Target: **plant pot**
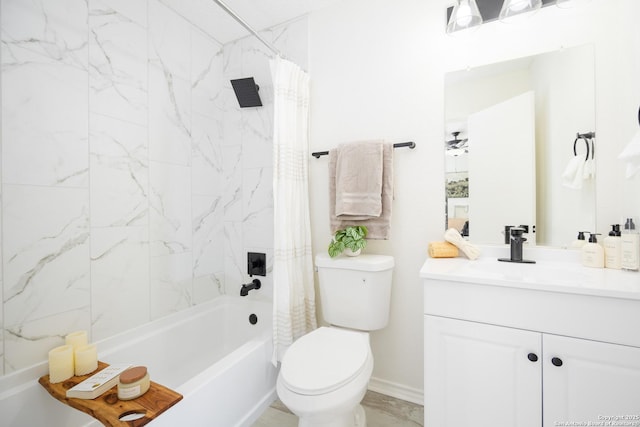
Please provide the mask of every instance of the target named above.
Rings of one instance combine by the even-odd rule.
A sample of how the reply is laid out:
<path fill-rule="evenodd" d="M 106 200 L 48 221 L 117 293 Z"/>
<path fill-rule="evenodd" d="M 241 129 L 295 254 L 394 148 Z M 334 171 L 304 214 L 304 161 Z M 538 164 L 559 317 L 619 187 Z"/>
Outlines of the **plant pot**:
<path fill-rule="evenodd" d="M 359 249 L 356 251 L 355 252 L 349 248 L 345 248 L 344 250 L 344 254 L 348 256 L 352 256 L 352 257 L 360 255 L 361 251 L 361 249 Z"/>

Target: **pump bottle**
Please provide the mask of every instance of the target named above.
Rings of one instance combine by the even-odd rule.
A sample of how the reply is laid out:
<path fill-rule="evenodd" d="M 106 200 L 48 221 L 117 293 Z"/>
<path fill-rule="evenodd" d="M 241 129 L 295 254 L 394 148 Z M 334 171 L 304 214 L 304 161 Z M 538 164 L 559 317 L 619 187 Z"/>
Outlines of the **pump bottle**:
<path fill-rule="evenodd" d="M 622 269 L 634 271 L 638 270 L 640 266 L 640 236 L 636 231 L 634 222 L 632 218 L 627 218 L 621 237 L 621 253 L 622 251 L 621 265 Z"/>
<path fill-rule="evenodd" d="M 588 267 L 599 268 L 604 268 L 604 250 L 602 246 L 598 242 L 596 237 L 600 233 L 591 233 L 589 237 L 589 242 L 584 245 L 581 250 L 582 251 L 581 256 L 583 265 Z"/>
<path fill-rule="evenodd" d="M 621 269 L 622 249 L 620 226 L 619 224 L 614 224 L 611 231 L 609 232 L 608 236 L 603 239 L 603 243 L 605 256 L 605 267 L 613 269 Z"/>
<path fill-rule="evenodd" d="M 572 241 L 571 248 L 578 249 L 582 248 L 587 242 L 585 239 L 585 236 L 583 231 L 579 231 L 576 240 Z M 588 233 L 590 232 L 585 232 Z"/>

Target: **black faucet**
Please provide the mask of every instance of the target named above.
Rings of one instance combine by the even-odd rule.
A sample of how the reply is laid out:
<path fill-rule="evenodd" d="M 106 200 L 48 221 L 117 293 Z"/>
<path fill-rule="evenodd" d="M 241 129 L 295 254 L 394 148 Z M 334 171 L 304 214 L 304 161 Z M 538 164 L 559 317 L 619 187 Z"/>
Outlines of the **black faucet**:
<path fill-rule="evenodd" d="M 523 259 L 523 244 L 527 239 L 523 235 L 527 230 L 523 227 L 509 227 L 510 237 L 510 258 L 500 258 L 497 260 L 505 262 L 526 263 L 535 263 L 535 261 Z"/>
<path fill-rule="evenodd" d="M 253 281 L 252 282 L 247 284 L 243 284 L 240 291 L 240 296 L 247 296 L 250 290 L 256 289 L 260 289 L 261 287 L 261 283 L 259 279 L 253 279 Z"/>

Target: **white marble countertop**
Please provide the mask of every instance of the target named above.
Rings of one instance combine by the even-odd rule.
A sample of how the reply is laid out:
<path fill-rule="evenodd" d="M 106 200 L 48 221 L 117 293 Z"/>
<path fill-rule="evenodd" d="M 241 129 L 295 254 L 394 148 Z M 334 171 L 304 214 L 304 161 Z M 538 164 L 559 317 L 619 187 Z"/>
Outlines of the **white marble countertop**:
<path fill-rule="evenodd" d="M 428 258 L 420 271 L 420 277 L 424 279 L 471 283 L 546 291 L 640 300 L 640 272 L 586 267 L 580 263 L 580 250 L 541 248 L 535 247 L 529 248 L 525 247 L 523 258 L 535 260 L 535 264 L 499 262 L 497 258 L 509 258 L 509 245 L 502 246 L 479 246 L 482 255 L 476 260 L 468 260 L 462 253 L 456 258 Z"/>

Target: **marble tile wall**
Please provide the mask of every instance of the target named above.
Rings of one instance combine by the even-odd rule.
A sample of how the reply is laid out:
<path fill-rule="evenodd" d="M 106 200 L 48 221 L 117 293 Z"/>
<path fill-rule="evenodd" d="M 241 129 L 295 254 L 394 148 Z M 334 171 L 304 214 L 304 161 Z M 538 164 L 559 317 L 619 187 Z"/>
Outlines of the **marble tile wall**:
<path fill-rule="evenodd" d="M 224 293 L 235 293 L 246 280 L 246 251 L 266 252 L 271 268 L 272 226 L 271 169 L 272 92 L 267 50 L 250 37 L 224 46 L 158 0 L 0 0 L 2 171 L 0 223 L 1 233 L 0 375 L 46 360 L 47 350 L 63 343 L 63 337 L 72 330 L 87 329 L 93 342 Z M 265 37 L 306 66 L 306 19 L 302 19 L 263 33 Z M 239 109 L 228 79 L 251 75 L 259 82 L 265 108 Z M 270 295 L 268 276 L 264 295 Z"/>
<path fill-rule="evenodd" d="M 263 295 L 271 295 L 273 287 L 271 279 L 273 246 L 273 206 L 272 183 L 273 163 L 272 159 L 273 105 L 273 88 L 271 80 L 269 61 L 274 54 L 252 36 L 224 45 L 223 72 L 224 83 L 221 94 L 221 101 L 223 106 L 224 134 L 223 144 L 224 174 L 229 181 L 223 193 L 225 246 L 225 279 L 228 289 L 238 293 L 239 283 L 246 283 L 246 252 L 262 252 L 267 254 L 267 277 L 261 279 L 263 286 L 260 291 Z M 304 17 L 259 33 L 263 38 L 271 43 L 290 60 L 306 69 L 308 62 L 308 20 Z M 258 85 L 263 107 L 239 109 L 229 79 L 253 77 Z"/>

